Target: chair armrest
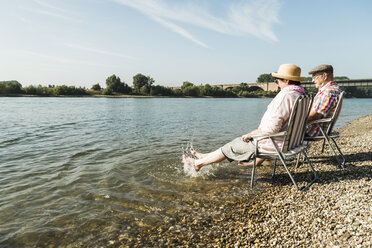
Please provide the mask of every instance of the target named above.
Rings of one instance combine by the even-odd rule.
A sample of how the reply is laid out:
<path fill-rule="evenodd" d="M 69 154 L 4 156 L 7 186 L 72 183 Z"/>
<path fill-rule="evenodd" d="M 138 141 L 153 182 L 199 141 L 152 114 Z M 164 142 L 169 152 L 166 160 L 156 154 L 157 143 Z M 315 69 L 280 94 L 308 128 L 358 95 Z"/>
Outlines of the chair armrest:
<path fill-rule="evenodd" d="M 323 118 L 321 119 L 315 120 L 308 123 L 309 125 L 318 123 L 322 123 L 331 122 L 332 120 L 332 118 Z"/>
<path fill-rule="evenodd" d="M 284 136 L 288 133 L 285 131 L 282 132 L 269 134 L 254 135 L 251 137 L 255 140 L 260 140 L 265 138 L 274 137 Z"/>

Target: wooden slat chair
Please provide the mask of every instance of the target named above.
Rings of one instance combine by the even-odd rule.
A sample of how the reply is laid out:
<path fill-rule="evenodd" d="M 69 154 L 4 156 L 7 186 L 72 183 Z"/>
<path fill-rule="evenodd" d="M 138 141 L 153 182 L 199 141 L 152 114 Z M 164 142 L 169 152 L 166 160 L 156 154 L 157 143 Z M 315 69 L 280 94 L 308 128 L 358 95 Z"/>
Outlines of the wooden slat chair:
<path fill-rule="evenodd" d="M 297 98 L 293 107 L 289 120 L 287 130 L 279 133 L 253 136 L 256 147 L 255 157 L 258 158 L 271 159 L 275 159 L 273 171 L 273 177 L 275 174 L 276 164 L 276 160 L 279 159 L 283 165 L 295 187 L 300 190 L 286 163 L 287 160 L 302 153 L 307 160 L 310 167 L 314 175 L 314 179 L 304 187 L 300 188 L 303 190 L 311 186 L 318 178 L 317 174 L 315 170 L 307 156 L 306 151 L 309 147 L 304 141 L 304 137 L 306 128 L 306 124 L 313 98 L 309 95 L 302 95 Z M 265 138 L 269 138 L 275 149 L 275 152 L 268 153 L 260 152 L 257 150 L 258 141 Z M 282 148 L 280 150 L 272 139 L 280 136 L 284 137 Z M 253 187 L 256 163 L 254 158 L 251 179 L 251 187 Z"/>
<path fill-rule="evenodd" d="M 314 121 L 308 124 L 316 124 L 320 128 L 321 134 L 317 136 L 311 137 L 309 137 L 305 136 L 305 141 L 309 142 L 323 140 L 322 150 L 322 154 L 324 152 L 324 148 L 325 142 L 327 142 L 332 151 L 336 158 L 340 167 L 344 169 L 345 164 L 346 160 L 335 140 L 335 138 L 341 137 L 339 132 L 334 132 L 333 129 L 341 111 L 344 96 L 344 92 L 342 92 L 339 97 L 338 104 L 337 102 L 336 108 L 333 114 L 330 118 L 325 118 Z M 329 124 L 326 130 L 322 130 L 320 123 L 329 123 Z M 330 141 L 330 139 L 332 140 L 339 154 L 337 154 L 335 150 Z"/>

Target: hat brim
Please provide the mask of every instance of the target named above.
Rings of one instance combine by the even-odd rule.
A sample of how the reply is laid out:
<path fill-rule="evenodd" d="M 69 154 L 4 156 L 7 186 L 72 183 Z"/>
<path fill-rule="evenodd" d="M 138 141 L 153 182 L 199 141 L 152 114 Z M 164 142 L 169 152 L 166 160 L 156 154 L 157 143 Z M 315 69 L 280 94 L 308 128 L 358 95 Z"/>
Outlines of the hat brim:
<path fill-rule="evenodd" d="M 286 75 L 282 75 L 275 72 L 273 72 L 271 73 L 273 77 L 285 79 L 294 81 L 299 82 L 304 81 L 304 78 L 302 77 L 296 76 Z"/>

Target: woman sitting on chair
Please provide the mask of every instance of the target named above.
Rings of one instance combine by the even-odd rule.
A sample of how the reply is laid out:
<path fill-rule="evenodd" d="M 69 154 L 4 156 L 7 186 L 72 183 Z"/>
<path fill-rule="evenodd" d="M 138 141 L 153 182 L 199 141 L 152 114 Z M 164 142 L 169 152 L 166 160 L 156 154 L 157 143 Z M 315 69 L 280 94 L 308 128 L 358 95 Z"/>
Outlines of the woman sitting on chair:
<path fill-rule="evenodd" d="M 194 168 L 195 171 L 199 171 L 203 166 L 210 164 L 220 162 L 226 159 L 230 161 L 239 161 L 239 165 L 244 165 L 244 166 L 253 164 L 252 159 L 256 159 L 256 166 L 262 163 L 264 159 L 258 158 L 254 158 L 256 148 L 253 142 L 252 136 L 266 134 L 281 132 L 287 129 L 289 119 L 294 103 L 298 96 L 305 94 L 305 90 L 299 83 L 304 80 L 301 76 L 301 68 L 293 64 L 281 64 L 277 72 L 273 72 L 272 75 L 281 90 L 271 102 L 268 106 L 266 111 L 262 118 L 258 128 L 244 135 L 235 139 L 214 151 L 206 154 L 200 153 L 191 148 L 189 152 L 196 157 L 196 159 L 183 155 L 183 161 L 190 166 Z M 268 152 L 276 150 L 268 139 L 263 139 L 258 142 L 258 150 Z M 282 147 L 283 137 L 277 137 L 273 139 L 279 149 Z"/>

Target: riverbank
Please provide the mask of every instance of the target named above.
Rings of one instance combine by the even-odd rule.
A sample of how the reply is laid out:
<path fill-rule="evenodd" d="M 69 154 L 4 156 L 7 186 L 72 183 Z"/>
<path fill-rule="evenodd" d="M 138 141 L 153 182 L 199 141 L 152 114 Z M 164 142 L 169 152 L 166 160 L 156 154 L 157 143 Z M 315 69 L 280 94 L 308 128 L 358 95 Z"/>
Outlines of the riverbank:
<path fill-rule="evenodd" d="M 235 98 L 233 99 L 240 98 L 272 98 L 276 96 L 274 94 L 266 96 L 258 96 L 260 95 L 252 96 L 163 96 L 157 95 L 159 96 L 143 95 L 130 95 L 122 94 L 124 95 L 119 94 L 107 95 L 98 94 L 76 95 L 39 95 L 19 94 L 0 94 L 0 98 L 3 97 L 16 97 L 14 98 L 21 97 L 25 97 L 38 98 L 36 97 L 45 98 L 99 98 Z M 346 96 L 346 98 L 363 99 L 369 99 L 372 97 L 362 97 Z"/>
<path fill-rule="evenodd" d="M 135 95 L 104 95 L 96 94 L 76 95 L 38 95 L 18 94 L 1 94 L 0 97 L 39 97 L 44 98 L 48 97 L 61 98 L 169 98 L 173 96 L 155 96 Z"/>
<path fill-rule="evenodd" d="M 330 159 L 330 153 L 327 148 L 324 154 L 320 154 L 320 148 L 321 142 L 313 143 L 308 153 L 311 158 L 320 178 L 310 189 L 304 192 L 296 190 L 282 167 L 278 170 L 276 179 L 271 180 L 269 173 L 261 174 L 258 180 L 261 187 L 253 189 L 253 194 L 215 206 L 213 199 L 202 203 L 193 202 L 194 208 L 188 212 L 180 212 L 171 218 L 166 217 L 162 223 L 151 226 L 140 226 L 138 233 L 134 238 L 127 229 L 119 232 L 117 240 L 111 240 L 102 245 L 116 247 L 160 247 L 164 246 L 179 247 L 294 247 L 372 247 L 372 208 L 371 199 L 372 185 L 371 181 L 372 173 L 372 114 L 353 121 L 340 129 L 341 136 L 337 141 L 347 160 L 345 170 L 336 168 L 336 162 Z M 301 186 L 311 179 L 308 166 L 302 166 L 297 171 L 295 175 Z M 264 170 L 265 166 L 258 168 L 258 173 L 271 170 Z"/>
<path fill-rule="evenodd" d="M 249 97 L 239 96 L 164 96 L 156 95 L 158 96 L 146 95 L 130 95 L 120 94 L 106 95 L 98 94 L 76 95 L 37 95 L 17 94 L 0 94 L 0 97 L 27 97 L 38 98 L 36 97 L 46 98 L 50 97 L 51 98 L 234 98 L 232 99 L 241 98 L 273 98 L 274 96 L 275 95 L 269 96 L 253 96 Z"/>

